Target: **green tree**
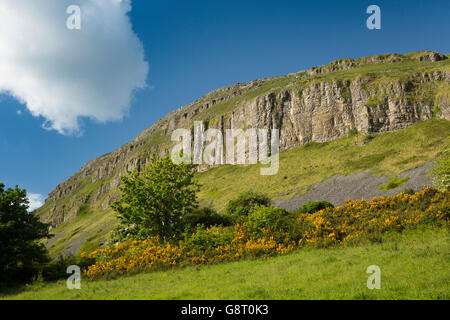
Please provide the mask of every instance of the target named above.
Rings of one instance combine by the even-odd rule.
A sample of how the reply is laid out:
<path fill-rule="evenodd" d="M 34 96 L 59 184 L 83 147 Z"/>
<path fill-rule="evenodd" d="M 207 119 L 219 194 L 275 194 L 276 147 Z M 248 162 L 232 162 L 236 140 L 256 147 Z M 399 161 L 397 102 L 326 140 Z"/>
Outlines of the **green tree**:
<path fill-rule="evenodd" d="M 270 206 L 271 202 L 270 198 L 266 195 L 262 193 L 250 191 L 241 194 L 236 198 L 229 201 L 226 206 L 225 212 L 232 217 L 238 222 L 241 220 L 246 218 L 256 207 L 262 206 Z"/>
<path fill-rule="evenodd" d="M 168 155 L 158 160 L 154 157 L 150 164 L 140 172 L 135 169 L 127 175 L 120 177 L 123 184 L 119 189 L 122 193 L 120 199 L 112 204 L 112 208 L 116 211 L 120 223 L 113 235 L 113 241 L 121 241 L 127 239 L 144 239 L 153 235 L 164 237 L 180 236 L 185 228 L 185 222 L 184 217 L 198 207 L 196 195 L 199 189 L 199 185 L 194 179 L 196 165 L 182 163 L 178 164 L 173 163 Z"/>
<path fill-rule="evenodd" d="M 37 275 L 38 271 L 42 268 L 43 264 L 50 261 L 46 248 L 39 240 L 52 237 L 49 233 L 49 225 L 41 222 L 38 216 L 28 213 L 29 203 L 26 190 L 22 190 L 17 187 L 5 190 L 5 185 L 0 182 L 0 283 L 11 282 L 25 282 Z"/>

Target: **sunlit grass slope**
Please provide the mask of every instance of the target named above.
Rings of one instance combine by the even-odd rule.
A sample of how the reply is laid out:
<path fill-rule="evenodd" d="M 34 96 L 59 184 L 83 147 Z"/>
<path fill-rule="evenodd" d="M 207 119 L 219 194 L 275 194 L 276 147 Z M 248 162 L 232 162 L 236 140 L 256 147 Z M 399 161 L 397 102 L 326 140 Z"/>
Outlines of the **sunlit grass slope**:
<path fill-rule="evenodd" d="M 63 223 L 50 232 L 55 235 L 55 238 L 51 239 L 49 249 L 51 256 L 57 256 L 65 250 L 73 246 L 77 246 L 85 244 L 93 247 L 97 247 L 107 242 L 109 233 L 113 228 L 117 222 L 112 210 L 99 210 L 95 211 L 88 211 L 81 214 L 75 218 L 67 221 Z"/>
<path fill-rule="evenodd" d="M 256 190 L 266 193 L 272 197 L 288 198 L 306 191 L 309 186 L 337 174 L 345 175 L 370 169 L 375 174 L 385 174 L 392 178 L 404 171 L 422 165 L 436 157 L 450 141 L 450 122 L 446 120 L 431 119 L 399 131 L 373 135 L 358 135 L 325 143 L 313 143 L 284 152 L 280 153 L 280 162 L 278 175 L 264 176 L 260 175 L 260 165 L 246 166 L 238 166 L 226 165 L 198 174 L 199 181 L 202 185 L 200 200 L 210 201 L 219 209 L 223 209 L 226 202 L 242 192 L 249 190 Z"/>
<path fill-rule="evenodd" d="M 115 280 L 90 281 L 82 279 L 81 290 L 67 290 L 65 280 L 46 285 L 37 283 L 28 287 L 24 292 L 4 297 L 8 299 L 450 299 L 450 259 L 448 252 L 450 239 L 448 229 L 430 229 L 408 230 L 402 234 L 387 234 L 383 243 L 354 247 L 346 247 L 322 249 L 301 249 L 290 254 L 268 259 L 254 260 L 207 266 L 199 268 L 174 269 L 166 272 L 157 272 L 119 278 Z M 378 265 L 381 270 L 381 290 L 369 290 L 366 285 L 368 275 L 365 270 L 371 265 Z"/>

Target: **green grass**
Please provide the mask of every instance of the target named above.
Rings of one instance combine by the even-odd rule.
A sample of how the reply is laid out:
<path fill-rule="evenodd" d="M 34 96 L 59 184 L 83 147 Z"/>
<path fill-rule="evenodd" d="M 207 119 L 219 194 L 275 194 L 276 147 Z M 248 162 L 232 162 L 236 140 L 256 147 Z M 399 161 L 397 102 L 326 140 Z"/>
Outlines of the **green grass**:
<path fill-rule="evenodd" d="M 25 291 L 2 297 L 8 299 L 446 299 L 450 299 L 449 229 L 430 229 L 410 230 L 401 234 L 386 235 L 385 240 L 380 244 L 365 245 L 360 247 L 346 247 L 323 249 L 302 249 L 287 255 L 267 259 L 253 260 L 194 268 L 176 269 L 165 272 L 157 272 L 124 277 L 113 280 L 90 281 L 82 279 L 81 290 L 68 290 L 64 281 L 47 284 L 37 283 L 27 287 Z M 367 277 L 366 270 L 369 265 L 378 265 L 381 270 L 381 290 L 369 290 L 366 286 Z"/>
<path fill-rule="evenodd" d="M 378 82 L 389 80 L 407 80 L 416 73 L 427 72 L 432 72 L 437 70 L 448 71 L 450 67 L 450 59 L 437 62 L 426 62 L 410 59 L 395 63 L 382 63 L 364 64 L 351 69 L 340 71 L 336 71 L 317 75 L 313 77 L 318 80 L 322 79 L 331 80 L 353 80 L 357 78 L 372 78 L 376 77 Z"/>
<path fill-rule="evenodd" d="M 403 184 L 410 179 L 407 177 L 404 178 L 393 178 L 383 184 L 378 187 L 380 191 L 381 190 L 390 190 L 398 187 L 403 185 Z"/>
<path fill-rule="evenodd" d="M 223 209 L 227 201 L 248 190 L 257 190 L 265 193 L 274 198 L 282 198 L 291 197 L 298 193 L 304 193 L 307 188 L 315 183 L 320 182 L 337 174 L 345 175 L 370 169 L 378 175 L 384 174 L 390 177 L 395 177 L 402 172 L 422 165 L 434 159 L 444 148 L 450 136 L 450 126 L 448 121 L 433 119 L 416 124 L 401 131 L 365 136 L 361 134 L 325 143 L 312 143 L 280 153 L 280 161 L 279 172 L 272 176 L 262 176 L 259 171 L 262 165 L 242 166 L 226 165 L 198 174 L 198 179 L 202 186 L 199 196 L 200 201 L 211 200 L 218 210 Z M 363 138 L 367 142 L 363 145 L 357 142 Z"/>
<path fill-rule="evenodd" d="M 370 108 L 376 107 L 377 106 L 381 104 L 382 104 L 383 100 L 382 102 L 383 99 L 380 94 L 377 95 L 372 97 L 368 99 L 365 105 Z"/>
<path fill-rule="evenodd" d="M 56 257 L 67 249 L 73 244 L 78 242 L 81 243 L 91 242 L 89 249 L 92 249 L 92 243 L 96 243 L 100 244 L 107 241 L 108 234 L 116 224 L 116 219 L 113 214 L 112 210 L 98 210 L 94 211 L 89 211 L 82 214 L 61 224 L 56 228 L 51 230 L 51 233 L 56 235 L 55 239 L 51 239 L 51 244 L 49 249 L 51 256 Z"/>

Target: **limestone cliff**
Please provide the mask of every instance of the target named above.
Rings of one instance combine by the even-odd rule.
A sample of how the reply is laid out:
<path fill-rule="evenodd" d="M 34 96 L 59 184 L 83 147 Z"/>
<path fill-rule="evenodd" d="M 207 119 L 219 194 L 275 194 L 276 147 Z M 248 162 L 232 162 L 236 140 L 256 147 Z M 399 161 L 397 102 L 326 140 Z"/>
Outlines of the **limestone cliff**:
<path fill-rule="evenodd" d="M 419 121 L 436 117 L 450 120 L 449 88 L 450 76 L 450 61 L 447 56 L 433 52 L 425 51 L 403 55 L 399 54 L 379 55 L 357 59 L 342 59 L 321 67 L 317 67 L 285 76 L 256 80 L 248 83 L 229 86 L 214 91 L 192 103 L 169 114 L 144 131 L 129 143 L 112 152 L 91 161 L 84 165 L 78 173 L 56 187 L 49 195 L 44 206 L 38 212 L 43 220 L 52 222 L 54 227 L 76 215 L 87 208 L 107 208 L 117 196 L 120 175 L 134 168 L 140 168 L 147 163 L 153 154 L 162 155 L 171 144 L 170 138 L 172 131 L 178 128 L 193 129 L 193 121 L 203 121 L 205 128 L 216 128 L 223 130 L 230 128 L 280 128 L 281 150 L 290 149 L 312 141 L 324 142 L 344 137 L 352 132 L 377 133 L 402 129 Z"/>

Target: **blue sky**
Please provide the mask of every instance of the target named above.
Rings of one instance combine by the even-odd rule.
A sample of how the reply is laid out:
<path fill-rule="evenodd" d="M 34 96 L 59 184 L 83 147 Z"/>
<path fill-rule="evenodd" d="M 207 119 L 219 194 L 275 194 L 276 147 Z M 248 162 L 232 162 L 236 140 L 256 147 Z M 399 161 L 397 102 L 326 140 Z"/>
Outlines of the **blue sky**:
<path fill-rule="evenodd" d="M 146 78 L 147 87 L 136 90 L 130 102 L 129 111 L 121 120 L 101 122 L 87 118 L 79 119 L 80 133 L 65 135 L 55 130 L 46 130 L 41 127 L 46 120 L 43 116 L 33 117 L 24 103 L 5 93 L 0 95 L 0 181 L 9 186 L 18 185 L 32 193 L 46 195 L 58 184 L 77 172 L 85 162 L 113 150 L 126 143 L 167 113 L 189 103 L 212 90 L 238 82 L 245 82 L 260 78 L 285 74 L 324 64 L 336 59 L 347 57 L 355 58 L 380 53 L 405 53 L 424 49 L 448 53 L 450 23 L 447 15 L 450 10 L 450 1 L 231 1 L 154 1 L 134 0 L 129 15 L 134 33 L 141 41 L 149 71 Z M 381 9 L 381 30 L 367 30 L 366 25 L 366 7 L 376 3 Z M 112 93 L 105 90 L 97 94 L 106 99 Z M 4 39 L 0 38 L 0 49 Z M 74 5 L 81 1 L 73 0 Z"/>

